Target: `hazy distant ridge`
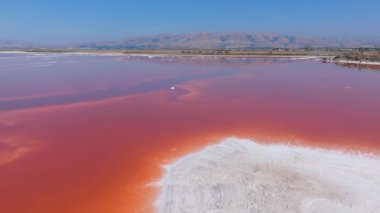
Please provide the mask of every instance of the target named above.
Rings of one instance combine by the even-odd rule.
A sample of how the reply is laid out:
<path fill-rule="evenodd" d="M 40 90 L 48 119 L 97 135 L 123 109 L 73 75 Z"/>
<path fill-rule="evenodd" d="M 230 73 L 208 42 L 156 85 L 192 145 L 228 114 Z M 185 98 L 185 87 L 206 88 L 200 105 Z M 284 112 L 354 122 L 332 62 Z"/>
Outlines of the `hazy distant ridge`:
<path fill-rule="evenodd" d="M 316 48 L 320 47 L 343 48 L 356 48 L 360 47 L 371 48 L 380 48 L 380 38 L 373 37 L 357 39 L 341 37 L 333 37 L 327 38 L 287 35 L 272 33 L 256 33 L 234 32 L 225 32 L 221 33 L 201 33 L 179 34 L 164 34 L 147 36 L 129 37 L 122 40 L 106 42 L 98 42 L 64 45 L 60 44 L 52 45 L 48 45 L 34 44 L 9 40 L 0 40 L 0 49 L 12 49 L 35 48 L 84 48 L 107 49 L 249 49 L 272 48 Z"/>
<path fill-rule="evenodd" d="M 35 46 L 29 43 L 23 42 L 22 42 L 11 40 L 4 40 L 0 39 L 0 49 L 13 49 L 28 48 L 33 47 Z"/>
<path fill-rule="evenodd" d="M 351 39 L 339 37 L 340 38 L 326 38 L 299 36 L 295 36 L 270 33 L 254 33 L 232 32 L 230 33 L 203 33 L 181 34 L 166 34 L 137 37 L 130 37 L 120 41 L 108 42 L 90 43 L 79 45 L 80 47 L 85 48 L 135 49 L 181 49 L 186 48 L 199 49 L 244 49 L 267 48 L 304 48 L 309 47 L 313 48 L 320 47 L 327 47 L 344 48 L 357 47 L 380 48 L 380 39 Z"/>

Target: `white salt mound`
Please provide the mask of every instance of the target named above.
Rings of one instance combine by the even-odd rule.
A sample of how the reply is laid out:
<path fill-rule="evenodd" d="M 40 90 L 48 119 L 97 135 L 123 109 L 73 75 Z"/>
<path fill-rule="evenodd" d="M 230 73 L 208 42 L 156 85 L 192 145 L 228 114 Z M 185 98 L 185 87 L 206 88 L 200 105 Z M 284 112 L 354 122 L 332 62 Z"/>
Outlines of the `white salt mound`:
<path fill-rule="evenodd" d="M 249 140 L 231 138 L 197 153 L 191 154 L 180 159 L 172 165 L 167 166 L 167 171 L 165 175 L 157 184 L 161 188 L 161 192 L 155 203 L 157 212 L 168 213 L 186 212 L 195 213 L 213 213 L 226 212 L 230 213 L 261 212 L 265 213 L 274 212 L 311 212 L 380 213 L 380 158 L 360 155 L 354 155 L 331 151 L 319 150 L 282 145 L 261 145 Z"/>

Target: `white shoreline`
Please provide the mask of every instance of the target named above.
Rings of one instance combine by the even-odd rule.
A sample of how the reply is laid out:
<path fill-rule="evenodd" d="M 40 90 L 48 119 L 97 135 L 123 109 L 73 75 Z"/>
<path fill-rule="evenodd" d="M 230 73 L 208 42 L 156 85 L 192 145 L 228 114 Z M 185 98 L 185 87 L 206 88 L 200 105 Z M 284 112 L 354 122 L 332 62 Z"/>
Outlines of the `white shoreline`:
<path fill-rule="evenodd" d="M 380 162 L 380 158 L 376 156 L 347 154 L 342 152 L 321 150 L 283 145 L 261 145 L 249 140 L 230 138 L 196 153 L 192 153 L 165 167 L 167 172 L 157 184 L 161 191 L 155 203 L 156 211 L 161 213 L 184 212 L 298 212 L 359 212 L 363 213 L 380 212 Z"/>
<path fill-rule="evenodd" d="M 220 58 L 235 59 L 239 59 L 272 58 L 294 59 L 297 60 L 320 59 L 326 56 L 308 55 L 210 55 L 204 54 L 206 55 L 197 54 L 191 55 L 193 54 L 181 54 L 159 53 L 129 53 L 111 52 L 113 51 L 107 52 L 88 52 L 84 51 L 78 52 L 72 51 L 74 52 L 46 52 L 42 51 L 40 52 L 18 51 L 1 51 L 0 49 L 0 54 L 19 54 L 42 55 L 49 55 L 47 54 L 56 55 L 81 55 L 104 56 L 115 56 L 138 57 L 145 57 L 149 58 L 162 57 L 188 57 L 211 58 Z"/>
<path fill-rule="evenodd" d="M 127 53 L 111 52 L 113 51 L 107 52 L 85 52 L 87 51 L 79 52 L 39 52 L 17 51 L 1 51 L 0 49 L 0 54 L 24 54 L 37 55 L 35 56 L 42 55 L 76 55 L 99 56 L 112 56 L 135 57 L 160 58 L 171 57 L 188 57 L 211 58 L 216 58 L 239 59 L 244 59 L 267 58 L 278 58 L 282 59 L 303 60 L 309 60 L 313 59 L 319 61 L 323 61 L 324 58 L 329 58 L 324 62 L 339 64 L 346 64 L 369 65 L 379 65 L 380 67 L 380 62 L 368 61 L 364 61 L 346 60 L 342 59 L 336 60 L 332 59 L 333 56 L 304 55 L 193 55 L 189 54 L 189 55 L 174 54 L 156 53 L 152 54 L 146 53 Z"/>
<path fill-rule="evenodd" d="M 349 64 L 366 65 L 379 65 L 380 67 L 380 62 L 368 61 L 362 61 L 350 60 L 346 60 L 341 59 L 337 60 L 328 60 L 326 61 L 330 63 L 345 64 Z"/>
<path fill-rule="evenodd" d="M 102 53 L 100 52 L 94 53 L 96 52 L 84 52 L 86 51 L 80 52 L 42 52 L 44 51 L 38 52 L 19 51 L 0 51 L 0 54 L 25 54 L 38 56 L 53 55 L 78 55 L 97 56 L 125 56 L 125 54 L 123 53 L 110 52 L 106 52 Z"/>

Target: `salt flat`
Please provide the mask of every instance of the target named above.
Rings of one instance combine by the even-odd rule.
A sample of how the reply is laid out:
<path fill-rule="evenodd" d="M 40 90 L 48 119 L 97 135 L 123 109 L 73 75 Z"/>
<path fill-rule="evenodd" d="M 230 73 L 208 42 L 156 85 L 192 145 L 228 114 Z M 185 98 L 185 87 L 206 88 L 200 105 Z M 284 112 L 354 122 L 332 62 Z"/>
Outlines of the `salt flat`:
<path fill-rule="evenodd" d="M 249 140 L 230 138 L 198 152 L 190 154 L 165 167 L 167 171 L 157 185 L 161 188 L 161 192 L 155 203 L 157 212 L 167 213 L 178 212 L 237 212 L 342 212 L 347 213 L 352 212 L 371 213 L 380 212 L 380 157 L 365 155 L 356 155 L 333 151 L 320 150 L 283 145 L 262 145 Z"/>

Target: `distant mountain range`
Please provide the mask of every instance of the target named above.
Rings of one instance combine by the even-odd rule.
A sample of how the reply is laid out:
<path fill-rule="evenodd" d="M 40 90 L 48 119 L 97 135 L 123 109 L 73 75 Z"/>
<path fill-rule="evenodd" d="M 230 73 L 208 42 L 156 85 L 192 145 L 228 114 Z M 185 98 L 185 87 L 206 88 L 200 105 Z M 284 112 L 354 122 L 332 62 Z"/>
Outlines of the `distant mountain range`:
<path fill-rule="evenodd" d="M 110 42 L 89 43 L 80 45 L 81 48 L 120 49 L 246 49 L 269 48 L 316 48 L 321 47 L 344 48 L 362 47 L 373 48 L 380 48 L 380 38 L 374 38 L 358 39 L 337 37 L 325 38 L 316 37 L 296 36 L 285 35 L 272 33 L 255 33 L 233 32 L 227 33 L 203 33 L 181 34 L 166 34 L 138 37 L 130 37 L 123 40 Z"/>
<path fill-rule="evenodd" d="M 38 46 L 29 43 L 16 41 L 12 40 L 1 40 L 0 38 L 0 49 L 7 49 L 11 50 L 14 49 L 31 48 L 36 47 Z"/>
<path fill-rule="evenodd" d="M 325 38 L 319 37 L 297 36 L 272 33 L 256 33 L 234 32 L 223 32 L 221 33 L 201 33 L 179 34 L 164 34 L 148 36 L 130 37 L 122 40 L 107 42 L 99 42 L 85 43 L 77 45 L 71 45 L 66 47 L 75 48 L 104 49 L 248 49 L 271 48 L 318 48 L 322 47 L 341 48 L 356 48 L 360 47 L 369 48 L 380 48 L 380 38 L 373 37 L 371 38 L 359 38 L 333 37 Z M 8 49 L 31 48 L 41 47 L 45 48 L 49 46 L 34 45 L 6 40 L 0 40 L 0 49 Z M 61 45 L 58 47 L 64 47 Z"/>

